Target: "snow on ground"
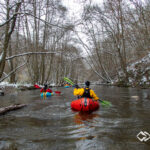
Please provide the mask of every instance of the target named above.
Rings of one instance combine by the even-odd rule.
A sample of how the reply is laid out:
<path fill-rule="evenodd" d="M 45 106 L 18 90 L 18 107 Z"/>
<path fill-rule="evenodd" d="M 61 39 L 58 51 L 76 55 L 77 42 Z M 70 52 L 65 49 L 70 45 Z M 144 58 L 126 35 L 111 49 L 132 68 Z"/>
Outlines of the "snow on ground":
<path fill-rule="evenodd" d="M 127 67 L 127 71 L 129 72 L 131 76 L 130 75 L 129 82 L 131 83 L 136 82 L 141 85 L 144 84 L 150 84 L 149 79 L 150 79 L 149 75 L 150 77 L 150 52 L 148 55 L 144 57 L 140 60 L 135 62 L 136 63 L 133 63 Z"/>
<path fill-rule="evenodd" d="M 8 82 L 0 82 L 0 87 L 3 88 L 7 86 L 14 87 L 16 88 L 20 86 L 29 87 L 34 86 L 32 84 L 28 84 L 24 83 L 25 84 L 21 83 L 11 84 Z"/>
<path fill-rule="evenodd" d="M 130 75 L 129 79 L 129 83 L 133 85 L 135 84 L 136 85 L 144 85 L 142 84 L 150 85 L 150 52 L 148 55 L 144 57 L 140 60 L 135 62 L 130 65 L 128 65 L 127 70 Z M 14 87 L 17 88 L 21 86 L 26 87 L 30 87 L 34 86 L 31 84 L 21 83 L 11 84 L 7 82 L 0 82 L 0 88 L 10 87 Z M 114 79 L 111 84 L 118 82 L 118 79 Z M 50 83 L 52 84 L 47 84 L 51 86 L 56 86 L 56 84 L 54 83 Z M 95 84 L 101 84 L 101 81 L 96 81 Z M 121 77 L 122 75 L 123 71 L 120 71 L 119 73 Z M 41 85 L 37 84 L 41 87 L 43 87 L 43 85 Z"/>

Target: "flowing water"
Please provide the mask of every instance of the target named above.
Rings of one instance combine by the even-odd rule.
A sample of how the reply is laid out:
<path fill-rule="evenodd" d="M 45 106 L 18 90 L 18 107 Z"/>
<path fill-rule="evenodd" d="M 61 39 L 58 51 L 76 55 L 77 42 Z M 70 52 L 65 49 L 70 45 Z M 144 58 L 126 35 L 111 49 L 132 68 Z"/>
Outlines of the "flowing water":
<path fill-rule="evenodd" d="M 113 104 L 111 107 L 102 107 L 98 110 L 90 114 L 85 114 L 77 112 L 73 112 L 70 108 L 70 102 L 76 98 L 73 95 L 73 88 L 58 88 L 52 90 L 57 90 L 62 91 L 63 95 L 55 95 L 46 99 L 42 99 L 40 96 L 39 90 L 25 91 L 19 91 L 9 95 L 1 96 L 0 99 L 0 107 L 4 107 L 13 104 L 20 103 L 27 104 L 27 106 L 19 110 L 11 111 L 9 113 L 0 116 L 0 150 L 150 150 L 150 139 L 142 142 L 137 138 L 137 134 L 141 131 L 150 133 L 150 94 L 149 89 L 123 88 L 108 86 L 91 86 L 101 99 L 109 101 Z M 142 138 L 146 135 L 141 135 L 138 137 Z"/>

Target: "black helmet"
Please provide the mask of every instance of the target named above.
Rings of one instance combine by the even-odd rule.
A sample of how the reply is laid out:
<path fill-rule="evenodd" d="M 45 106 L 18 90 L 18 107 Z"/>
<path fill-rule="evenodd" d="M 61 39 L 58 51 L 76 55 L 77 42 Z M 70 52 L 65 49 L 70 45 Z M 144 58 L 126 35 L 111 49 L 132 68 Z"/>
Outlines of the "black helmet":
<path fill-rule="evenodd" d="M 44 89 L 47 89 L 47 84 L 44 84 Z"/>
<path fill-rule="evenodd" d="M 88 81 L 86 81 L 85 84 L 86 86 L 90 86 L 90 82 Z"/>

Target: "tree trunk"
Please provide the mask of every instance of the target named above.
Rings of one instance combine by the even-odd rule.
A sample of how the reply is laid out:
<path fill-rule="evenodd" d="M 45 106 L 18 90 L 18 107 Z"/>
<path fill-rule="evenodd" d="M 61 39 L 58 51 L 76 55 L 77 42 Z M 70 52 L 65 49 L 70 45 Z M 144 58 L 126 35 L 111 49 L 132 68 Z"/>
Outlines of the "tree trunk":
<path fill-rule="evenodd" d="M 17 104 L 15 105 L 11 105 L 7 107 L 0 108 L 0 115 L 3 115 L 8 112 L 14 110 L 22 108 L 26 106 L 26 104 Z"/>
<path fill-rule="evenodd" d="M 10 38 L 14 30 L 17 18 L 17 13 L 19 10 L 21 6 L 21 2 L 20 2 L 16 4 L 15 14 L 12 20 L 12 23 L 9 22 L 6 24 L 5 35 L 3 50 L 1 56 L 2 56 L 0 62 L 0 77 L 1 79 L 5 66 L 5 60 L 7 53 L 8 46 Z M 7 15 L 6 20 L 9 20 L 10 16 L 10 13 L 9 0 L 7 0 Z"/>
<path fill-rule="evenodd" d="M 16 75 L 15 71 L 14 74 L 13 72 L 10 76 L 10 83 L 15 83 Z M 14 70 L 14 68 L 13 59 L 11 59 L 10 61 L 9 59 L 10 72 Z M 9 48 L 9 56 L 12 56 L 12 52 L 11 43 L 10 41 Z"/>

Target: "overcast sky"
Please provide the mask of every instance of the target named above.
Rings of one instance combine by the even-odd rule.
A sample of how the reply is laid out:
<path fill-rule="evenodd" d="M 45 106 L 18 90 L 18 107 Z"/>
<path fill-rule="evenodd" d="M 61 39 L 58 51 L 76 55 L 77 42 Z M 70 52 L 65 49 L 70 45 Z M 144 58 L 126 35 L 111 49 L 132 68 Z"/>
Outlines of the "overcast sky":
<path fill-rule="evenodd" d="M 68 14 L 68 18 L 72 21 L 75 21 L 79 19 L 80 19 L 81 14 L 83 9 L 83 3 L 81 3 L 81 0 L 62 0 L 64 6 L 67 7 L 68 11 L 67 16 Z M 85 35 L 79 32 L 78 33 L 79 35 L 82 40 L 86 43 L 86 39 Z M 102 4 L 103 0 L 92 0 L 92 3 L 98 4 Z M 83 51 L 83 55 L 86 54 L 84 49 L 82 48 L 84 47 L 80 45 L 80 46 L 78 45 Z M 76 30 L 80 31 L 80 27 L 76 27 Z M 77 42 L 76 45 L 77 46 Z"/>
<path fill-rule="evenodd" d="M 63 4 L 68 8 L 69 15 L 68 13 L 69 17 L 73 17 L 77 19 L 80 15 L 82 11 L 83 8 L 82 7 L 81 0 L 62 0 Z M 92 0 L 92 3 L 96 3 L 99 4 L 103 2 L 103 0 Z"/>

